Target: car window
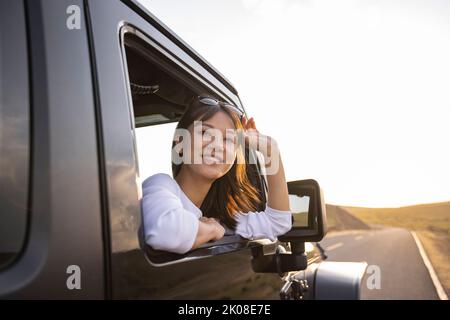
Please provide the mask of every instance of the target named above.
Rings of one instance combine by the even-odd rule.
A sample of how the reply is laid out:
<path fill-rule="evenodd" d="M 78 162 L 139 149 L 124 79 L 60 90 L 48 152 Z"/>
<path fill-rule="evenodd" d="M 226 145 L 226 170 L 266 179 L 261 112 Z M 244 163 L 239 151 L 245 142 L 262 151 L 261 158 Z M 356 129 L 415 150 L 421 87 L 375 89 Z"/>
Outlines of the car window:
<path fill-rule="evenodd" d="M 171 175 L 171 155 L 172 141 L 177 122 L 185 110 L 187 103 L 196 93 L 195 88 L 190 88 L 170 72 L 175 67 L 151 46 L 138 36 L 127 32 L 124 37 L 126 60 L 130 93 L 133 107 L 133 127 L 138 164 L 137 164 L 141 181 L 156 173 L 166 173 Z"/>
<path fill-rule="evenodd" d="M 12 0 L 0 1 L 0 268 L 7 266 L 20 252 L 24 244 L 26 232 L 28 205 L 29 162 L 30 152 L 30 122 L 26 35 L 23 2 Z"/>
<path fill-rule="evenodd" d="M 139 170 L 142 181 L 153 174 L 160 173 L 165 173 L 171 175 L 171 151 L 173 135 L 176 127 L 176 123 L 169 123 L 167 124 L 163 124 L 138 128 L 136 130 L 137 153 L 138 155 Z"/>
<path fill-rule="evenodd" d="M 207 93 L 214 96 L 215 92 L 210 90 L 201 80 L 185 72 L 175 63 L 162 54 L 152 44 L 134 31 L 123 35 L 125 56 L 130 95 L 133 108 L 133 135 L 135 139 L 135 149 L 140 182 L 157 173 L 165 173 L 172 176 L 172 165 L 171 161 L 172 149 L 172 142 L 177 124 L 191 99 L 196 96 Z M 263 185 L 257 167 L 248 165 L 248 175 L 253 184 L 265 195 Z M 258 209 L 263 210 L 264 204 Z"/>

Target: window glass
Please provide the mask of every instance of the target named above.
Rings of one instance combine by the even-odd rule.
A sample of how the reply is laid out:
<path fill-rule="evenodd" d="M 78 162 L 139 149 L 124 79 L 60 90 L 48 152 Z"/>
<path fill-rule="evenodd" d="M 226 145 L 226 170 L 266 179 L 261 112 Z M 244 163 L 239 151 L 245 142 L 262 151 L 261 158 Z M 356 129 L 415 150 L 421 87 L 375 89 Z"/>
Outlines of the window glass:
<path fill-rule="evenodd" d="M 185 72 L 175 63 L 156 50 L 152 45 L 145 40 L 132 33 L 125 33 L 124 38 L 126 65 L 128 72 L 129 87 L 133 109 L 133 116 L 134 128 L 132 128 L 135 140 L 137 164 L 141 183 L 150 176 L 159 173 L 165 173 L 172 176 L 172 142 L 177 124 L 193 97 L 208 93 L 202 81 Z M 258 211 L 264 210 L 265 200 L 265 195 L 257 167 L 253 165 L 248 165 L 247 169 L 248 176 L 251 182 L 262 194 L 264 201 L 258 206 Z M 152 249 L 152 261 L 156 261 L 154 255 L 156 251 Z"/>
<path fill-rule="evenodd" d="M 171 165 L 171 151 L 173 135 L 176 127 L 176 123 L 170 123 L 164 124 L 138 128 L 136 130 L 136 135 L 138 159 L 140 176 L 142 180 L 143 180 L 152 175 L 158 173 L 166 173 L 172 176 Z"/>
<path fill-rule="evenodd" d="M 30 153 L 29 138 L 29 102 L 26 37 L 23 2 L 14 0 L 2 0 L 0 4 L 0 268 L 4 267 L 14 260 L 20 252 L 24 243 L 26 231 L 28 206 L 29 160 Z"/>

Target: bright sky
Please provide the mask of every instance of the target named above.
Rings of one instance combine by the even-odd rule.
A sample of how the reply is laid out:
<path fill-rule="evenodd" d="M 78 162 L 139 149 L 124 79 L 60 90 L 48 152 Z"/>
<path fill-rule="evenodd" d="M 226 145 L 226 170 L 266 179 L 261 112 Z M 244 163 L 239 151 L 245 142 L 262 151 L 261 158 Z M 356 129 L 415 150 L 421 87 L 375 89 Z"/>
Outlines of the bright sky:
<path fill-rule="evenodd" d="M 254 116 L 259 130 L 276 138 L 280 146 L 288 180 L 315 178 L 324 189 L 326 202 L 335 204 L 378 207 L 395 206 L 450 200 L 450 0 L 365 0 L 357 1 L 339 0 L 221 0 L 141 0 L 151 11 L 221 72 L 235 85 L 250 116 Z"/>

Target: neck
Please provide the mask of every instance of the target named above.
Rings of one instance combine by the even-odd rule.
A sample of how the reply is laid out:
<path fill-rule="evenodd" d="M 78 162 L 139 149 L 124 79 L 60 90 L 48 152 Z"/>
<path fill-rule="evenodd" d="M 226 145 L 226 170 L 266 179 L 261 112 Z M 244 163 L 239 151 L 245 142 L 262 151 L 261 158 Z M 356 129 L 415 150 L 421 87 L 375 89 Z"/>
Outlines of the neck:
<path fill-rule="evenodd" d="M 191 171 L 185 169 L 183 165 L 178 174 L 174 179 L 179 185 L 182 190 L 191 201 L 199 208 L 200 208 L 213 182 L 214 181 L 209 180 L 197 175 Z"/>

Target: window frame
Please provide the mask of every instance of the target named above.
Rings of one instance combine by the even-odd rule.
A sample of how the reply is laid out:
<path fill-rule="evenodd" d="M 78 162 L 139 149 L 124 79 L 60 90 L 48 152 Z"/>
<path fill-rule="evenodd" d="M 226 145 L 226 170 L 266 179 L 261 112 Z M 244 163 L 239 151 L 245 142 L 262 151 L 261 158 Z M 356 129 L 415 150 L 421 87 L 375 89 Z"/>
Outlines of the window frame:
<path fill-rule="evenodd" d="M 1 10 L 0 17 L 2 24 L 8 22 L 14 13 L 20 15 L 20 20 L 14 20 L 14 24 L 3 31 L 7 33 L 7 39 L 2 39 L 6 42 L 0 45 L 10 52 L 0 59 L 3 59 L 14 54 L 14 59 L 8 61 L 8 67 L 0 71 L 0 77 L 6 81 L 14 83 L 16 88 L 14 92 L 6 91 L 1 95 L 10 97 L 6 99 L 13 102 L 0 107 L 5 112 L 0 112 L 0 117 L 6 122 L 8 114 L 12 117 L 19 119 L 20 122 L 13 134 L 16 138 L 18 130 L 22 130 L 27 133 L 23 136 L 27 136 L 19 141 L 26 144 L 26 150 L 19 161 L 12 161 L 13 172 L 22 171 L 25 177 L 23 201 L 20 208 L 16 207 L 16 214 L 20 213 L 24 223 L 20 225 L 20 230 L 22 234 L 22 240 L 17 246 L 18 250 L 10 253 L 12 257 L 2 259 L 0 265 L 0 271 L 6 270 L 19 260 L 26 247 L 29 230 L 30 216 L 31 183 L 32 131 L 31 121 L 32 119 L 30 84 L 30 70 L 28 52 L 28 33 L 24 2 L 11 1 L 10 3 L 2 3 L 1 6 L 7 7 L 6 10 Z M 17 109 L 17 104 L 21 104 L 26 100 L 25 105 Z M 0 150 L 4 149 L 0 144 Z M 21 126 L 26 123 L 26 127 Z M 0 103 L 5 100 L 1 99 Z M 16 85 L 20 82 L 20 86 Z"/>
<path fill-rule="evenodd" d="M 236 105 L 235 101 L 218 88 L 212 84 L 200 74 L 191 68 L 181 60 L 166 50 L 159 43 L 130 23 L 125 23 L 120 27 L 119 34 L 119 42 L 126 87 L 133 142 L 133 150 L 137 174 L 141 179 L 137 146 L 135 118 L 133 100 L 131 90 L 126 51 L 126 35 L 131 34 L 142 40 L 149 46 L 149 50 L 156 50 L 160 57 L 150 54 L 146 56 L 151 62 L 159 67 L 163 64 L 171 64 L 168 68 L 164 68 L 165 72 L 194 91 L 208 91 L 219 97 L 223 100 L 233 104 L 242 112 L 247 116 L 246 112 L 240 103 Z M 141 247 L 144 252 L 146 260 L 153 266 L 158 267 L 200 259 L 211 257 L 216 255 L 228 253 L 263 245 L 274 245 L 278 242 L 267 239 L 249 240 L 236 235 L 224 236 L 221 240 L 206 243 L 198 248 L 190 251 L 184 254 L 179 254 L 156 250 L 147 245 L 143 237 L 143 231 L 141 227 L 139 234 Z M 263 193 L 263 199 L 266 200 L 267 185 L 261 171 L 259 158 L 255 152 L 251 150 L 251 156 L 257 158 L 257 163 L 256 170 L 258 173 L 259 186 Z M 142 186 L 138 184 L 139 200 L 141 202 L 142 194 Z M 157 257 L 157 261 L 152 261 L 150 256 Z M 142 209 L 140 212 L 142 217 Z"/>

